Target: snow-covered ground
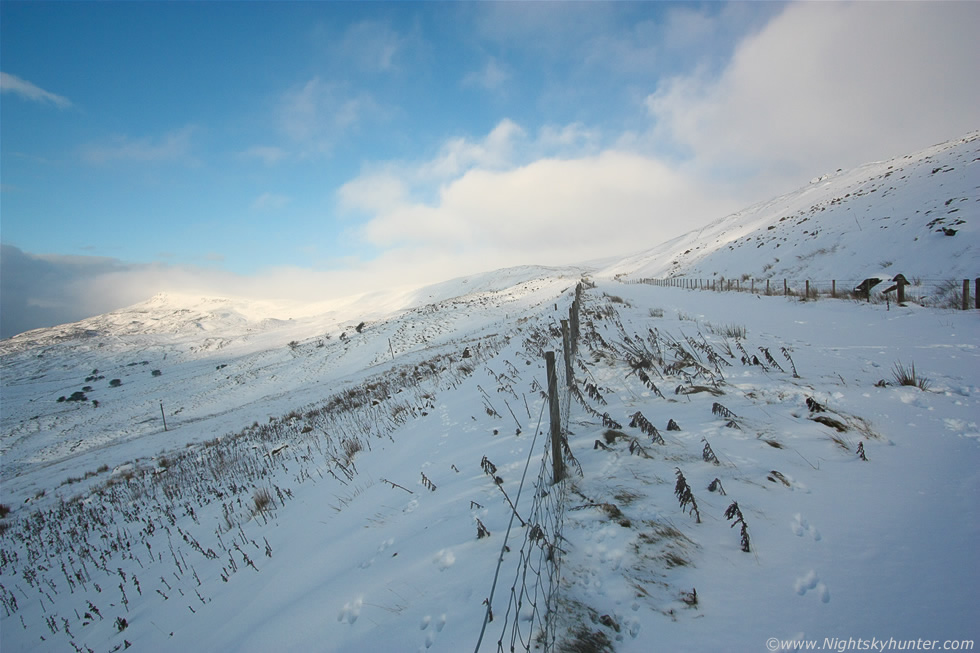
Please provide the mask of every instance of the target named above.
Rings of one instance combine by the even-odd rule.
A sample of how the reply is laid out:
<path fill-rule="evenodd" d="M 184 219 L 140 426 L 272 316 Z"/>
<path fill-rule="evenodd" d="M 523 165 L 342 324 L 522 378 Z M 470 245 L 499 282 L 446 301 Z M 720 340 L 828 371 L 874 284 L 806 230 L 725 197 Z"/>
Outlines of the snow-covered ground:
<path fill-rule="evenodd" d="M 980 323 L 974 310 L 687 290 L 620 281 L 664 275 L 650 252 L 615 264 L 564 268 L 517 268 L 303 310 L 232 301 L 167 296 L 74 325 L 33 332 L 2 342 L 1 503 L 11 511 L 0 519 L 0 651 L 124 650 L 460 651 L 535 646 L 541 635 L 554 650 L 774 650 L 812 639 L 832 650 L 847 640 L 977 640 L 980 523 Z M 581 330 L 567 415 L 568 477 L 551 485 L 544 352 L 562 352 L 561 322 L 583 277 Z M 951 278 L 976 277 L 976 174 L 956 186 L 964 222 L 933 247 L 962 247 L 947 269 Z M 922 192 L 903 194 L 904 210 L 932 202 L 938 177 L 975 164 L 975 137 L 925 155 L 949 173 L 905 174 Z M 891 235 L 810 256 L 840 278 L 855 277 L 888 254 Z M 717 268 L 689 269 L 691 275 L 732 277 L 744 263 L 721 243 Z M 836 209 L 827 208 L 784 235 L 795 243 Z M 913 366 L 920 386 L 897 384 L 896 368 Z M 918 261 L 897 258 L 893 269 L 914 277 Z M 898 253 L 911 226 L 893 230 Z M 555 608 L 546 615 L 544 595 L 557 589 Z M 772 223 L 761 219 L 752 233 L 773 233 Z M 678 472 L 692 494 L 679 502 Z"/>

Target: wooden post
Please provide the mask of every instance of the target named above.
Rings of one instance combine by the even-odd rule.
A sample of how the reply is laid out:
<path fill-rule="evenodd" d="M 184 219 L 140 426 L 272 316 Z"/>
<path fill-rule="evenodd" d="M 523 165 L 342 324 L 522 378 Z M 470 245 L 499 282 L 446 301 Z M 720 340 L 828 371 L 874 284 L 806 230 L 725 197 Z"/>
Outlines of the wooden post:
<path fill-rule="evenodd" d="M 766 295 L 768 296 L 771 294 L 770 289 L 770 281 L 768 278 L 766 281 Z"/>
<path fill-rule="evenodd" d="M 810 294 L 810 281 L 806 279 L 805 286 L 805 298 L 809 300 Z"/>
<path fill-rule="evenodd" d="M 561 481 L 564 475 L 561 445 L 561 418 L 555 364 L 555 355 L 553 351 L 545 352 L 546 362 L 550 416 L 550 429 L 552 449 L 553 469 L 553 484 Z"/>
<path fill-rule="evenodd" d="M 974 285 L 975 303 L 975 309 L 980 309 L 980 277 L 975 279 Z"/>
<path fill-rule="evenodd" d="M 904 277 L 899 276 L 900 277 L 896 280 L 897 300 L 898 305 L 904 305 L 905 301 L 905 282 Z"/>
<path fill-rule="evenodd" d="M 784 296 L 788 295 L 788 288 L 787 281 L 788 280 L 784 279 Z"/>
<path fill-rule="evenodd" d="M 836 280 L 832 280 L 832 289 L 831 294 L 832 298 L 836 298 Z"/>
<path fill-rule="evenodd" d="M 969 306 L 969 288 L 970 284 L 969 279 L 964 279 L 962 289 L 962 310 L 967 310 Z"/>
<path fill-rule="evenodd" d="M 569 347 L 572 354 L 577 353 L 577 342 L 579 335 L 578 304 L 578 300 L 575 300 L 569 310 Z"/>
<path fill-rule="evenodd" d="M 564 358 L 566 377 L 566 386 L 571 388 L 573 383 L 572 358 L 572 349 L 569 324 L 569 320 L 561 320 L 561 328 L 563 340 Z"/>
<path fill-rule="evenodd" d="M 163 420 L 164 430 L 167 431 L 167 427 L 166 423 L 164 410 L 163 405 L 161 400 L 160 405 L 161 413 Z"/>
<path fill-rule="evenodd" d="M 751 281 L 751 291 L 754 295 L 754 277 Z"/>

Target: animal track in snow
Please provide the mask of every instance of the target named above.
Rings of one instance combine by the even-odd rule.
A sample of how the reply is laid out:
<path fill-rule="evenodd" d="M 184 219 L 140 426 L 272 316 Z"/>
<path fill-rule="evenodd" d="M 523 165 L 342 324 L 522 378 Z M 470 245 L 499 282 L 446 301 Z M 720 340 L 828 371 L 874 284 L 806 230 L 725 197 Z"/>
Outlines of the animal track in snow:
<path fill-rule="evenodd" d="M 383 552 L 394 544 L 394 538 L 388 538 L 380 544 L 376 552 L 380 554 Z M 372 566 L 375 560 L 375 556 L 373 556 L 368 560 L 362 562 L 359 566 L 364 569 L 368 568 Z"/>
<path fill-rule="evenodd" d="M 825 583 L 821 582 L 818 576 L 814 570 L 810 570 L 807 574 L 795 580 L 794 589 L 798 595 L 803 596 L 810 590 L 815 590 L 821 602 L 828 603 L 830 599 L 829 590 Z"/>
<path fill-rule="evenodd" d="M 436 555 L 433 560 L 433 563 L 437 565 L 441 572 L 452 566 L 455 562 L 455 556 L 451 550 L 447 549 L 441 549 Z"/>
<path fill-rule="evenodd" d="M 354 624 L 358 619 L 363 603 L 363 599 L 359 597 L 355 601 L 345 603 L 343 608 L 338 615 L 338 621 L 342 623 Z"/>
<path fill-rule="evenodd" d="M 420 623 L 420 629 L 424 631 L 429 629 L 425 637 L 424 644 L 424 648 L 420 647 L 420 651 L 430 648 L 434 644 L 437 634 L 441 632 L 445 626 L 447 621 L 447 617 L 445 613 L 435 620 L 432 630 L 428 627 L 433 623 L 433 619 L 431 615 L 424 616 Z"/>
<path fill-rule="evenodd" d="M 816 528 L 809 524 L 807 520 L 799 513 L 794 515 L 794 519 L 791 523 L 791 529 L 794 534 L 801 537 L 807 534 L 815 541 L 819 541 L 822 539 L 820 533 Z"/>

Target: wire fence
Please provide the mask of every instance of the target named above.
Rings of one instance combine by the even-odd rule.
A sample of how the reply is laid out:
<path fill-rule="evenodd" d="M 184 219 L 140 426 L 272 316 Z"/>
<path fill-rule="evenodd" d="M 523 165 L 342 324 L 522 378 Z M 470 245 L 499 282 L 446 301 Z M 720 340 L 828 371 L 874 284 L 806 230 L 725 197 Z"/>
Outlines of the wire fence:
<path fill-rule="evenodd" d="M 564 515 L 569 485 L 563 478 L 569 465 L 578 465 L 566 444 L 574 381 L 568 375 L 575 349 L 573 336 L 577 334 L 577 298 L 569 315 L 575 328 L 565 333 L 562 350 L 557 357 L 548 351 L 549 385 L 547 400 L 543 402 L 508 530 L 503 543 L 482 629 L 475 649 L 479 651 L 489 624 L 497 619 L 501 623 L 496 648 L 498 652 L 507 651 L 555 650 L 558 637 L 557 605 L 560 586 Z M 513 559 L 509 543 L 514 520 L 519 520 L 523 533 L 510 586 L 507 591 L 506 606 L 500 605 L 494 615 L 494 597 L 503 561 Z M 525 514 L 519 514 L 522 509 L 521 496 L 532 458 L 543 449 L 533 483 L 533 498 Z M 550 429 L 542 429 L 547 409 Z M 560 459 L 555 465 L 555 453 Z"/>
<path fill-rule="evenodd" d="M 718 292 L 746 292 L 775 296 L 781 295 L 810 299 L 832 298 L 857 300 L 883 304 L 897 297 L 897 283 L 895 278 L 849 279 L 756 279 L 743 276 L 738 278 L 717 278 L 707 279 L 684 277 L 632 279 L 622 281 L 629 284 L 639 283 L 659 286 Z M 980 308 L 980 276 L 972 281 L 968 279 L 963 280 L 914 277 L 906 280 L 903 276 L 904 301 L 933 307 L 956 309 Z"/>

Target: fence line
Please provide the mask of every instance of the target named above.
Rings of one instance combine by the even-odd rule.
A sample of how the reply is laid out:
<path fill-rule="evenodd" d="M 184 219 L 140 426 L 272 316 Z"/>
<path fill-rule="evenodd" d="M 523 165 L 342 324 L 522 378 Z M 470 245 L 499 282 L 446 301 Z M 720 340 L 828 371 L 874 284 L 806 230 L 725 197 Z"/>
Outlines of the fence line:
<path fill-rule="evenodd" d="M 493 620 L 493 598 L 514 519 L 520 520 L 524 531 L 500 632 L 496 651 L 529 651 L 538 645 L 545 651 L 553 650 L 557 641 L 556 607 L 560 585 L 564 514 L 569 485 L 564 480 L 568 463 L 576 464 L 567 445 L 567 437 L 574 379 L 569 375 L 578 337 L 578 308 L 582 290 L 579 284 L 569 312 L 569 320 L 562 323 L 564 365 L 556 363 L 554 352 L 546 352 L 549 385 L 548 394 L 550 436 L 544 444 L 537 475 L 533 485 L 534 497 L 526 519 L 517 513 L 524 482 L 523 476 L 509 527 L 503 543 L 483 625 L 475 651 L 480 650 L 487 624 Z M 541 432 L 544 403 L 524 471 L 526 476 L 537 438 Z"/>
<path fill-rule="evenodd" d="M 783 279 L 725 278 L 707 279 L 687 277 L 620 279 L 621 283 L 634 284 L 640 283 L 664 287 L 675 287 L 684 289 L 720 292 L 748 292 L 773 296 L 790 296 L 811 299 L 826 297 L 845 299 L 856 299 L 880 303 L 887 300 L 892 290 L 898 291 L 897 283 L 886 279 L 870 286 L 865 285 L 866 279 Z M 980 309 L 980 276 L 974 280 L 972 297 L 970 290 L 970 280 L 934 279 L 914 278 L 902 288 L 906 301 L 929 306 L 967 310 L 972 307 Z"/>

